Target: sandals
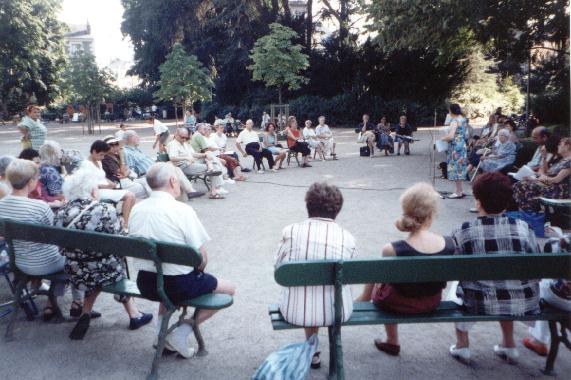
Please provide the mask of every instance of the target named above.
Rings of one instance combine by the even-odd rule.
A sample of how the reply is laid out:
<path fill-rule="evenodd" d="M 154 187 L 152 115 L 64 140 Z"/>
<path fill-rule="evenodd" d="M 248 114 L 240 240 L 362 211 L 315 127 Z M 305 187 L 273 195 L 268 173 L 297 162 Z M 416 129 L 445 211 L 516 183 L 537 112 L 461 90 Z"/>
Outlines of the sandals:
<path fill-rule="evenodd" d="M 89 327 L 90 323 L 90 315 L 86 314 L 81 315 L 81 316 L 71 332 L 69 336 L 70 339 L 75 340 L 82 340 L 84 337 Z"/>
<path fill-rule="evenodd" d="M 374 342 L 375 345 L 378 350 L 386 353 L 389 355 L 394 356 L 398 356 L 400 352 L 400 346 L 398 345 L 391 344 L 384 342 L 383 341 L 379 339 L 375 339 Z"/>
<path fill-rule="evenodd" d="M 210 170 L 205 173 L 206 176 L 218 176 L 222 174 L 222 173 L 223 172 L 219 171 Z"/>
<path fill-rule="evenodd" d="M 225 199 L 225 197 L 220 194 L 216 193 L 218 194 L 211 194 L 209 197 L 209 199 Z"/>
<path fill-rule="evenodd" d="M 312 358 L 310 367 L 313 369 L 318 369 L 321 367 L 320 352 L 321 351 L 316 351 L 318 352 L 315 352 Z"/>
<path fill-rule="evenodd" d="M 447 197 L 449 198 L 447 199 L 461 199 L 465 197 L 467 195 L 463 193 L 459 194 L 453 193 Z"/>

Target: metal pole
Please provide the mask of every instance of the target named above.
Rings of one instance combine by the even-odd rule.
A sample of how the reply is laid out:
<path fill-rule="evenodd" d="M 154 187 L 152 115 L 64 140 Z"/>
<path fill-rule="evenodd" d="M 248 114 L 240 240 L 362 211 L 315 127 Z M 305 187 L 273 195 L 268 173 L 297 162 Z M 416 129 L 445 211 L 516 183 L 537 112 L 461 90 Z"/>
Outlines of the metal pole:
<path fill-rule="evenodd" d="M 528 52 L 528 67 L 527 84 L 527 88 L 526 107 L 526 119 L 529 119 L 530 98 L 530 85 L 531 65 L 531 49 L 529 49 Z"/>

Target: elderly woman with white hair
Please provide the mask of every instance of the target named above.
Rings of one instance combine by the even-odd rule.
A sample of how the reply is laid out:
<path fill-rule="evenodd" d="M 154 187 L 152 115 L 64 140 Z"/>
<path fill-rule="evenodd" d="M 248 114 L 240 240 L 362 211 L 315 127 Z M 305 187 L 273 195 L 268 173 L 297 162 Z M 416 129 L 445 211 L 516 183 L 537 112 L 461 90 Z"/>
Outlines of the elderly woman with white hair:
<path fill-rule="evenodd" d="M 54 141 L 48 140 L 39 148 L 40 160 L 40 174 L 39 181 L 41 185 L 41 199 L 47 202 L 57 201 L 63 201 L 64 197 L 62 188 L 64 180 L 61 174 L 62 172 L 61 166 L 62 150 L 59 144 Z"/>
<path fill-rule="evenodd" d="M 480 162 L 481 160 L 480 169 L 485 172 L 492 172 L 499 171 L 511 165 L 515 162 L 517 147 L 510 139 L 511 132 L 507 129 L 503 129 L 498 132 L 498 143 L 494 147 L 491 154 L 480 157 Z"/>
<path fill-rule="evenodd" d="M 64 193 L 69 202 L 59 209 L 55 217 L 55 226 L 64 228 L 110 234 L 120 234 L 122 230 L 121 221 L 113 205 L 98 201 L 98 177 L 88 168 L 83 167 L 67 178 L 63 187 Z M 113 284 L 126 278 L 125 265 L 123 259 L 115 255 L 109 255 L 93 251 L 86 251 L 78 249 L 68 249 L 64 248 L 61 253 L 66 257 L 65 270 L 75 288 L 85 292 L 85 299 L 81 315 L 76 325 L 70 334 L 71 339 L 81 339 L 85 336 L 91 320 L 94 316 L 92 309 L 95 301 L 100 292 L 101 287 Z M 151 321 L 153 315 L 140 313 L 133 303 L 132 298 L 124 298 L 122 302 L 130 318 L 129 329 L 134 330 Z"/>

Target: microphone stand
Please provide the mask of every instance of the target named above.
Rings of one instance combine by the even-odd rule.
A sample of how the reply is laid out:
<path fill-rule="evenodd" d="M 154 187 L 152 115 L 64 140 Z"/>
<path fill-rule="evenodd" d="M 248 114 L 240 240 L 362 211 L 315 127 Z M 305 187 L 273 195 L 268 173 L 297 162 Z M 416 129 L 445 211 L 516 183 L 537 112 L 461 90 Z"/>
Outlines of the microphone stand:
<path fill-rule="evenodd" d="M 435 107 L 434 114 L 434 123 L 433 128 L 430 132 L 431 141 L 430 142 L 430 161 L 431 169 L 432 185 L 435 190 L 439 195 L 441 199 L 446 199 L 447 194 L 448 195 L 452 193 L 448 191 L 441 191 L 436 189 L 435 186 L 437 173 L 438 171 L 436 167 L 437 164 L 436 159 L 436 155 L 435 138 L 434 131 L 437 125 L 437 110 Z"/>

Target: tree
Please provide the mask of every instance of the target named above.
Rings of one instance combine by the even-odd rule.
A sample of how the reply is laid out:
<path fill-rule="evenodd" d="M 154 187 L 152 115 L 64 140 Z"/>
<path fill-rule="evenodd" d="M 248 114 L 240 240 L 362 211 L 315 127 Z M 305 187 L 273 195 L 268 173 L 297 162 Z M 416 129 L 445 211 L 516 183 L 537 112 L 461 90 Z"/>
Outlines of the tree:
<path fill-rule="evenodd" d="M 295 90 L 300 88 L 302 84 L 309 81 L 300 73 L 309 67 L 309 63 L 308 56 L 302 52 L 303 47 L 301 45 L 292 43 L 292 39 L 299 38 L 296 32 L 289 28 L 276 23 L 270 24 L 270 34 L 260 38 L 256 42 L 250 56 L 254 63 L 247 68 L 252 71 L 253 79 L 265 82 L 266 87 L 277 87 L 279 95 L 279 103 L 282 104 L 282 91 L 286 87 L 290 90 Z"/>
<path fill-rule="evenodd" d="M 69 64 L 64 73 L 64 84 L 62 90 L 65 100 L 67 100 L 85 105 L 87 110 L 86 118 L 88 133 L 93 135 L 94 131 L 94 112 L 99 120 L 99 106 L 106 98 L 110 96 L 113 90 L 111 83 L 113 76 L 104 70 L 99 69 L 95 61 L 95 57 L 89 52 L 80 51 L 71 58 Z"/>
<path fill-rule="evenodd" d="M 204 67 L 195 55 L 188 55 L 180 43 L 175 43 L 171 51 L 167 56 L 165 62 L 159 67 L 160 75 L 160 79 L 158 83 L 160 87 L 154 94 L 158 100 L 169 101 L 173 102 L 175 109 L 175 116 L 178 122 L 177 105 L 182 105 L 184 112 L 187 105 L 197 101 L 211 100 L 212 94 L 213 83 L 208 71 Z"/>
<path fill-rule="evenodd" d="M 42 105 L 50 103 L 59 93 L 59 77 L 65 63 L 62 32 L 63 24 L 56 18 L 61 5 L 61 0 L 19 0 L 17 1 L 0 1 L 0 109 L 5 118 L 11 113 L 22 111 L 26 103 L 33 101 Z"/>

